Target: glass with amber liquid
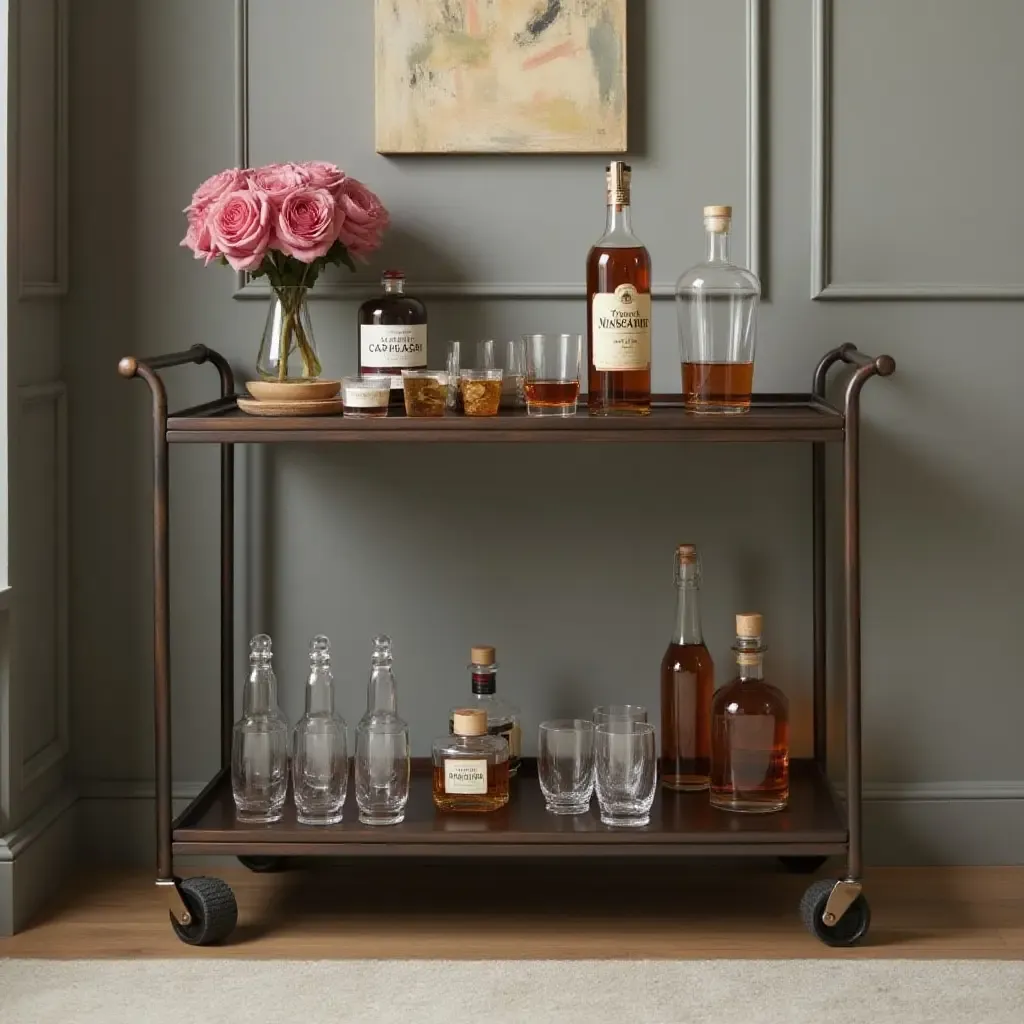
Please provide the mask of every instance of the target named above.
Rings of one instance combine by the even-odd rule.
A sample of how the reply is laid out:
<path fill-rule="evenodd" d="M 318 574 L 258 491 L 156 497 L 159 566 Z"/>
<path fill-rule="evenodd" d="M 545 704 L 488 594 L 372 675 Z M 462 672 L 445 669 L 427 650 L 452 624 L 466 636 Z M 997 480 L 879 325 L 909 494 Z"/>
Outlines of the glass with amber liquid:
<path fill-rule="evenodd" d="M 649 414 L 651 406 L 651 263 L 648 251 L 633 232 L 631 218 L 631 168 L 622 161 L 613 161 L 606 170 L 607 216 L 605 233 L 591 249 L 587 259 L 588 331 L 587 359 L 588 375 L 588 410 L 591 415 Z"/>
<path fill-rule="evenodd" d="M 433 799 L 437 808 L 444 811 L 489 812 L 505 806 L 509 799 L 509 746 L 503 737 L 488 734 L 487 714 L 483 709 L 457 709 L 453 714 L 453 735 L 433 741 Z"/>
<path fill-rule="evenodd" d="M 707 790 L 709 784 L 711 749 L 711 705 L 714 689 L 714 665 L 702 635 L 699 601 L 701 569 L 696 547 L 688 544 L 679 546 L 676 553 L 675 580 L 677 591 L 676 625 L 661 664 L 661 732 L 662 746 L 660 772 L 663 787 L 670 790 L 687 791 Z"/>
<path fill-rule="evenodd" d="M 757 275 L 731 262 L 729 250 L 732 208 L 728 206 L 708 206 L 703 209 L 706 234 L 706 259 L 682 275 L 677 282 L 675 294 L 678 322 L 684 405 L 687 410 L 700 413 L 745 413 L 750 407 L 753 379 L 757 316 L 761 289 Z"/>
<path fill-rule="evenodd" d="M 710 799 L 713 806 L 723 810 L 752 813 L 763 813 L 784 810 L 789 798 L 789 718 L 787 697 L 764 679 L 763 658 L 766 648 L 762 639 L 762 616 L 758 614 L 741 614 L 736 616 L 737 637 L 733 648 L 737 653 L 738 675 L 715 694 L 712 707 L 712 754 Z"/>

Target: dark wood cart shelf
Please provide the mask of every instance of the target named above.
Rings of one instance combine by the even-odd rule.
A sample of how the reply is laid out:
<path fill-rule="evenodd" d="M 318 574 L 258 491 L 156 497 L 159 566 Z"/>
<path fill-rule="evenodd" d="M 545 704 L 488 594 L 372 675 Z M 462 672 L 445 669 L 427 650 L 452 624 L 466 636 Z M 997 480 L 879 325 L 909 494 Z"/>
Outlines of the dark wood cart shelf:
<path fill-rule="evenodd" d="M 859 486 L 860 394 L 868 379 L 895 372 L 890 356 L 869 357 L 847 343 L 827 353 L 818 364 L 808 394 L 758 395 L 747 414 L 699 416 L 684 411 L 679 396 L 658 396 L 648 417 L 589 417 L 583 407 L 574 418 L 532 418 L 518 412 L 477 419 L 455 416 L 417 420 L 400 414 L 377 420 L 330 417 L 260 418 L 239 412 L 232 368 L 222 356 L 203 345 L 146 360 L 123 358 L 118 368 L 123 377 L 143 377 L 152 395 L 154 626 L 157 884 L 165 894 L 175 932 L 187 943 L 208 944 L 227 937 L 238 913 L 230 888 L 216 878 L 177 879 L 173 871 L 174 854 L 231 854 L 254 868 L 284 857 L 326 855 L 359 856 L 779 856 L 794 866 L 813 867 L 819 857 L 845 854 L 846 868 L 840 880 L 817 880 L 806 892 L 800 912 L 811 931 L 829 945 L 852 945 L 865 935 L 871 916 L 861 889 L 862 862 L 861 661 Z M 383 441 L 418 443 L 481 442 L 798 442 L 810 445 L 812 517 L 813 759 L 792 762 L 790 807 L 774 815 L 734 815 L 712 810 L 706 794 L 657 794 L 649 826 L 637 829 L 606 828 L 595 813 L 564 819 L 545 812 L 533 764 L 527 761 L 507 809 L 488 815 L 444 815 L 434 812 L 428 772 L 415 772 L 405 823 L 375 829 L 358 824 L 352 786 L 343 824 L 325 828 L 299 826 L 290 803 L 281 822 L 261 827 L 238 823 L 229 778 L 234 702 L 234 611 L 235 445 L 243 443 L 323 443 Z M 169 447 L 171 443 L 217 444 L 221 454 L 220 772 L 177 820 L 172 822 L 169 505 Z M 838 673 L 843 685 L 845 730 L 845 802 L 837 799 L 828 779 L 827 714 L 826 445 L 839 447 L 842 461 L 842 619 L 845 643 Z M 170 415 L 160 369 L 209 362 L 220 372 L 221 398 Z M 838 363 L 853 367 L 838 406 L 826 398 L 828 371 Z"/>
<path fill-rule="evenodd" d="M 168 442 L 230 443 L 395 441 L 408 442 L 602 442 L 613 441 L 642 442 L 687 440 L 764 442 L 783 441 L 842 441 L 844 426 L 843 413 L 811 395 L 757 395 L 748 414 L 700 416 L 683 410 L 678 396 L 656 396 L 650 417 L 589 417 L 583 404 L 574 417 L 529 417 L 524 411 L 504 412 L 496 417 L 476 418 L 454 415 L 437 418 L 410 418 L 400 413 L 379 419 L 356 419 L 339 416 L 287 417 L 257 417 L 239 411 L 233 396 L 169 416 L 167 423 Z"/>
<path fill-rule="evenodd" d="M 820 856 L 845 853 L 848 836 L 843 813 L 819 767 L 811 760 L 794 761 L 791 767 L 791 794 L 788 809 L 776 815 L 735 815 L 712 809 L 707 794 L 657 793 L 649 825 L 642 828 L 613 828 L 602 824 L 595 808 L 583 816 L 557 816 L 546 812 L 533 761 L 527 758 L 513 783 L 508 807 L 490 814 L 437 813 L 432 801 L 430 772 L 426 764 L 414 764 L 405 821 L 398 826 L 371 827 L 359 823 L 351 779 L 342 823 L 335 826 L 307 826 L 296 823 L 294 806 L 287 803 L 282 821 L 267 825 L 238 822 L 228 772 L 221 773 L 210 788 L 180 817 L 173 827 L 173 850 L 178 854 L 285 855 L 430 855 L 437 856 L 582 855 L 614 855 L 641 850 L 652 855 L 697 855 Z"/>

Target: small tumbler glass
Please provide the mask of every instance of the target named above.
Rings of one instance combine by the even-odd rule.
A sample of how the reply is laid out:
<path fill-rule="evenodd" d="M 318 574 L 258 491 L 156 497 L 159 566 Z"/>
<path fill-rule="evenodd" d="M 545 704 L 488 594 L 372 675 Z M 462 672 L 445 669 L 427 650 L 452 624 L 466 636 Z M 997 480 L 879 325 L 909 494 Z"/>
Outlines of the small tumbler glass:
<path fill-rule="evenodd" d="M 543 335 L 524 335 L 526 350 L 526 373 L 524 389 L 528 414 L 532 416 L 575 416 L 580 388 L 580 371 L 583 345 L 582 336 L 577 334 Z"/>
<path fill-rule="evenodd" d="M 476 342 L 476 368 L 481 369 L 499 369 L 503 370 L 501 408 L 525 408 L 526 343 L 524 339 L 520 338 L 501 342 L 490 339 Z"/>
<path fill-rule="evenodd" d="M 595 729 L 593 721 L 579 719 L 543 721 L 539 726 L 538 765 L 539 782 L 549 812 L 562 815 L 582 814 L 588 812 L 594 787 L 594 747 Z"/>
<path fill-rule="evenodd" d="M 366 825 L 394 825 L 403 821 L 410 788 L 410 749 L 408 726 L 396 716 L 381 714 L 366 722 L 359 722 L 356 732 L 355 767 L 355 788 L 360 822 Z"/>
<path fill-rule="evenodd" d="M 342 389 L 343 411 L 345 416 L 359 418 L 382 417 L 387 416 L 390 397 L 391 379 L 388 375 L 372 375 L 360 377 L 346 377 L 342 379 Z"/>
<path fill-rule="evenodd" d="M 460 389 L 462 410 L 466 416 L 494 416 L 498 414 L 501 402 L 503 370 L 498 369 L 460 370 Z"/>
<path fill-rule="evenodd" d="M 596 706 L 592 712 L 594 724 L 598 726 L 614 720 L 634 721 L 644 723 L 648 721 L 648 712 L 646 707 L 640 705 L 624 704 L 622 705 L 608 705 Z"/>
<path fill-rule="evenodd" d="M 403 370 L 404 400 L 407 417 L 444 417 L 448 396 L 449 376 L 447 371 L 421 370 Z"/>
<path fill-rule="evenodd" d="M 595 740 L 595 782 L 602 824 L 613 826 L 640 827 L 648 824 L 656 790 L 657 777 L 655 733 L 653 724 L 622 719 L 614 719 L 596 727 Z"/>

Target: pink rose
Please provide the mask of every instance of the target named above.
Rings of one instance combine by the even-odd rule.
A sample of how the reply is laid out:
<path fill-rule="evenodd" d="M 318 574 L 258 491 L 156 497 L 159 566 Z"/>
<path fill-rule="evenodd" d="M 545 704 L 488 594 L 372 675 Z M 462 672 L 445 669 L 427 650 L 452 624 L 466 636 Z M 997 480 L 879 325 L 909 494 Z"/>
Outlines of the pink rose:
<path fill-rule="evenodd" d="M 291 192 L 305 184 L 305 178 L 299 166 L 289 163 L 275 163 L 251 170 L 248 174 L 248 186 L 251 190 L 265 193 L 275 207 Z"/>
<path fill-rule="evenodd" d="M 326 189 L 336 196 L 338 190 L 346 179 L 345 175 L 335 164 L 324 161 L 308 161 L 298 166 L 300 171 L 308 184 L 312 187 Z"/>
<path fill-rule="evenodd" d="M 302 187 L 291 192 L 282 201 L 277 217 L 276 232 L 276 246 L 287 255 L 307 264 L 326 254 L 338 237 L 338 228 L 342 215 L 329 191 L 310 187 Z"/>
<path fill-rule="evenodd" d="M 355 178 L 349 176 L 343 182 L 338 202 L 339 208 L 345 215 L 339 231 L 339 238 L 352 254 L 361 255 L 374 251 L 380 246 L 382 233 L 390 221 L 387 211 L 376 195 Z"/>
<path fill-rule="evenodd" d="M 245 187 L 245 174 L 236 168 L 230 168 L 213 175 L 201 184 L 194 192 L 191 203 L 186 209 L 186 213 L 194 212 L 201 213 L 206 211 L 216 202 L 228 193 Z"/>
<path fill-rule="evenodd" d="M 193 253 L 195 259 L 204 259 L 206 266 L 221 254 L 213 242 L 210 231 L 207 212 L 188 211 L 188 229 L 186 235 L 179 244 L 183 247 L 188 247 Z"/>
<path fill-rule="evenodd" d="M 270 243 L 272 227 L 270 205 L 266 195 L 243 188 L 223 195 L 210 210 L 208 222 L 212 243 L 235 270 L 252 270 L 259 266 Z"/>

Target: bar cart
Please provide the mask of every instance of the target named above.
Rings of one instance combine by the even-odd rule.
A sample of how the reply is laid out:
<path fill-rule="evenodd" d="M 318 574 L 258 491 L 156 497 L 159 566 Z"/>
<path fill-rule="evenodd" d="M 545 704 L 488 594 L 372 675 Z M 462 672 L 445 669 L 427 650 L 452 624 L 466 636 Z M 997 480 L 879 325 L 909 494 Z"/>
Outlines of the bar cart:
<path fill-rule="evenodd" d="M 144 378 L 152 396 L 154 613 L 157 886 L 164 892 L 175 933 L 187 944 L 206 945 L 226 939 L 236 924 L 237 906 L 230 887 L 218 878 L 178 878 L 173 872 L 173 855 L 234 855 L 253 870 L 267 869 L 285 856 L 591 857 L 776 856 L 794 870 L 816 870 L 829 855 L 846 855 L 842 878 L 814 881 L 801 899 L 800 914 L 809 931 L 829 946 L 850 946 L 864 939 L 871 913 L 862 888 L 861 665 L 859 485 L 860 394 L 868 378 L 893 374 L 896 362 L 889 356 L 869 357 L 848 343 L 827 353 L 816 368 L 810 394 L 756 395 L 747 415 L 697 416 L 681 410 L 679 396 L 656 396 L 650 417 L 590 418 L 584 409 L 570 418 L 531 418 L 517 411 L 490 418 L 415 419 L 397 416 L 374 420 L 333 417 L 252 418 L 238 410 L 232 372 L 224 357 L 203 345 L 146 360 L 126 357 L 118 364 L 121 376 Z M 243 443 L 638 442 L 681 441 L 809 443 L 812 470 L 813 622 L 813 758 L 792 761 L 790 806 L 773 815 L 732 815 L 713 810 L 702 794 L 658 794 L 647 828 L 619 830 L 602 825 L 596 816 L 567 819 L 546 813 L 533 762 L 525 759 L 509 806 L 475 821 L 472 831 L 433 809 L 428 764 L 415 762 L 405 822 L 379 830 L 359 824 L 353 807 L 347 807 L 343 824 L 324 827 L 300 825 L 290 804 L 282 821 L 268 826 L 237 822 L 230 781 L 231 732 L 233 723 L 234 445 Z M 169 600 L 169 444 L 215 443 L 221 450 L 220 770 L 180 816 L 172 820 Z M 842 448 L 843 597 L 846 742 L 845 801 L 839 799 L 828 778 L 826 752 L 826 444 Z M 220 371 L 221 398 L 169 415 L 161 369 L 210 362 Z M 826 401 L 826 376 L 837 362 L 852 366 L 841 409 Z"/>

